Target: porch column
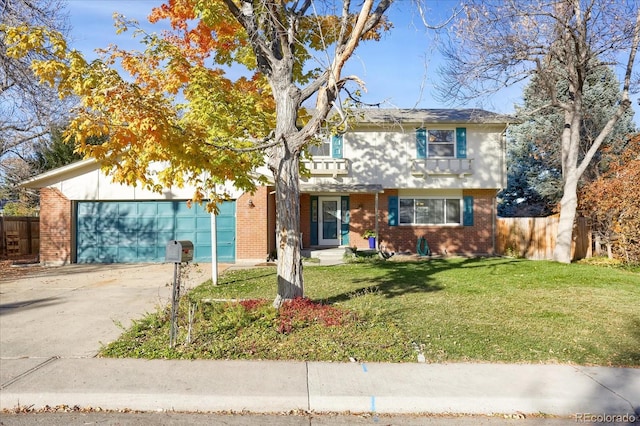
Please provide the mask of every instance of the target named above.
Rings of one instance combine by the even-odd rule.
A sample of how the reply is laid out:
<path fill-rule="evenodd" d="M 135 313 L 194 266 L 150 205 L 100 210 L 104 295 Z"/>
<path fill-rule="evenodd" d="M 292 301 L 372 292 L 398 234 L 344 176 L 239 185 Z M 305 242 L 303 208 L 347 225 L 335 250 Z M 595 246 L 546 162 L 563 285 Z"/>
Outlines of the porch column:
<path fill-rule="evenodd" d="M 375 219 L 375 224 L 376 244 L 376 248 L 379 249 L 380 245 L 379 228 L 378 219 L 378 211 L 379 197 L 379 193 L 375 191 L 375 201 L 374 205 Z"/>

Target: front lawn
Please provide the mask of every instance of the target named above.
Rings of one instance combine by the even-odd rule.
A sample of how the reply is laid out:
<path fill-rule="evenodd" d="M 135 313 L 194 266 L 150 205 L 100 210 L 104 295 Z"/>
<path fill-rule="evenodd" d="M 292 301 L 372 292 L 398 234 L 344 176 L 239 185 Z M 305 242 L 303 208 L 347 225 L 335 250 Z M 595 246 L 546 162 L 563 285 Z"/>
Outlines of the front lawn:
<path fill-rule="evenodd" d="M 216 287 L 207 282 L 182 297 L 178 343 L 175 348 L 169 349 L 169 312 L 165 307 L 137 322 L 119 340 L 104 347 L 101 356 L 159 358 L 273 359 L 414 362 L 420 358 L 430 362 L 458 361 L 572 363 L 590 365 L 640 366 L 640 273 L 613 267 L 498 258 L 480 259 L 451 258 L 409 262 L 392 261 L 305 267 L 305 294 L 311 300 L 298 300 L 295 305 L 277 312 L 270 306 L 275 294 L 275 267 L 241 270 L 225 273 Z"/>

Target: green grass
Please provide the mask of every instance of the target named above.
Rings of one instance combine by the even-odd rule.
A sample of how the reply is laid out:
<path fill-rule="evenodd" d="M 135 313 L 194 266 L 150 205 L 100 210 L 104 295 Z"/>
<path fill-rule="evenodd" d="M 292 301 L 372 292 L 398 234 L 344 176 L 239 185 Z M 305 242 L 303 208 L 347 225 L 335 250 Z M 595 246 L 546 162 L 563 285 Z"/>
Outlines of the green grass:
<path fill-rule="evenodd" d="M 217 286 L 205 282 L 182 298 L 179 343 L 175 348 L 168 349 L 168 310 L 163 309 L 140 320 L 118 340 L 102 349 L 102 356 L 159 358 L 280 359 L 343 361 L 347 360 L 404 362 L 415 361 L 419 350 L 429 362 L 475 361 L 492 362 L 574 363 L 585 365 L 640 366 L 640 272 L 616 267 L 585 264 L 564 265 L 552 262 L 496 258 L 484 259 L 449 258 L 417 262 L 365 262 L 326 267 L 312 266 L 305 267 L 305 295 L 316 303 L 299 305 L 296 310 L 276 312 L 269 304 L 275 295 L 275 268 L 248 269 L 225 273 Z M 187 310 L 196 305 L 190 343 L 186 343 L 188 325 Z M 220 299 L 259 299 L 261 303 L 221 303 Z"/>

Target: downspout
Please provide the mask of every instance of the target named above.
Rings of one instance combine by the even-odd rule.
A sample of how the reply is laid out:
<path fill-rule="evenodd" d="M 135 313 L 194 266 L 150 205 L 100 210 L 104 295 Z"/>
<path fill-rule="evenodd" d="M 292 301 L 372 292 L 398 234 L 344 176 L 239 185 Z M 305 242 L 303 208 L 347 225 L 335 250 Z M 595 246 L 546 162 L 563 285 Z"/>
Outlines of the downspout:
<path fill-rule="evenodd" d="M 500 191 L 497 191 L 493 198 L 493 205 L 492 210 L 493 208 L 492 217 L 492 255 L 496 255 L 496 251 L 497 237 L 496 233 L 497 229 L 497 193 Z"/>
<path fill-rule="evenodd" d="M 379 195 L 379 194 L 376 190 L 375 195 L 375 201 L 374 205 L 375 217 L 375 226 L 376 244 L 376 248 L 379 249 L 380 245 L 379 226 L 378 221 Z"/>

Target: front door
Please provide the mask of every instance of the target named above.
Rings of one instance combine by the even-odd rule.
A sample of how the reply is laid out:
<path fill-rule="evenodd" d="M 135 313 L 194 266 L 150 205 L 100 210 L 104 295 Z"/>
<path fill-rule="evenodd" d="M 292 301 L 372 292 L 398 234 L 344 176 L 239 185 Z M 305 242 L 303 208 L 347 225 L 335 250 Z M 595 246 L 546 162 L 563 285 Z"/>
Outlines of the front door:
<path fill-rule="evenodd" d="M 339 240 L 341 225 L 340 197 L 319 197 L 319 201 L 320 213 L 319 218 L 318 241 L 319 245 L 340 245 L 340 240 Z"/>

